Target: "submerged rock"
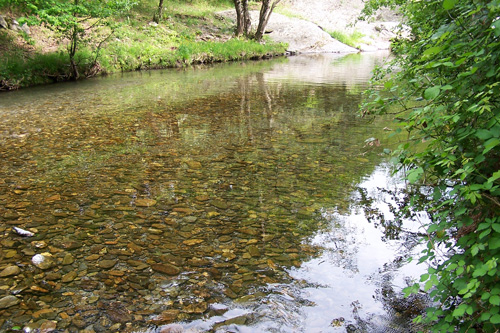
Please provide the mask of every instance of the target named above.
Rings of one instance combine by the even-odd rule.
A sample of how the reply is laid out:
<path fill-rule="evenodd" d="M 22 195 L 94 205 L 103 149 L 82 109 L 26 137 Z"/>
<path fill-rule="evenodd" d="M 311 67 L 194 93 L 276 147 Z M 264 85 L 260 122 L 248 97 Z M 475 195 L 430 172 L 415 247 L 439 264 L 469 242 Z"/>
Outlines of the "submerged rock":
<path fill-rule="evenodd" d="M 180 273 L 180 269 L 177 267 L 173 265 L 169 264 L 154 264 L 150 267 L 155 271 L 169 275 L 174 276 L 174 275 L 178 275 Z"/>
<path fill-rule="evenodd" d="M 17 275 L 21 272 L 21 270 L 18 266 L 12 265 L 10 266 L 8 266 L 1 271 L 0 273 L 0 277 L 5 277 Z"/>
<path fill-rule="evenodd" d="M 162 313 L 152 319 L 151 322 L 156 325 L 162 325 L 171 323 L 176 320 L 179 314 L 180 314 L 180 310 L 175 309 L 171 309 L 169 310 L 163 311 Z M 160 331 L 163 332 L 163 331 L 164 330 Z"/>
<path fill-rule="evenodd" d="M 37 254 L 32 257 L 32 263 L 37 267 L 44 270 L 48 269 L 55 265 L 51 254 L 49 253 L 44 253 L 42 254 Z"/>
<path fill-rule="evenodd" d="M 135 201 L 135 205 L 138 207 L 148 207 L 156 205 L 157 201 L 153 199 L 138 199 Z"/>
<path fill-rule="evenodd" d="M 10 296 L 6 296 L 0 299 L 0 309 L 5 309 L 18 304 L 20 301 L 18 298 L 12 295 L 8 295 Z"/>
<path fill-rule="evenodd" d="M 17 227 L 13 227 L 12 230 L 17 234 L 24 237 L 33 237 L 35 235 L 34 233 L 27 230 L 25 230 L 21 228 Z"/>

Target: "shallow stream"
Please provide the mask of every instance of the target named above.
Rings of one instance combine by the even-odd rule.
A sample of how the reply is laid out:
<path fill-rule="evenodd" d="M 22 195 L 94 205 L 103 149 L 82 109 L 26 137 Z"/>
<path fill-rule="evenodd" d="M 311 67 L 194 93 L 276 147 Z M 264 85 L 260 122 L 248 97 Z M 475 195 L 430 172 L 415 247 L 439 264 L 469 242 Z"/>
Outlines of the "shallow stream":
<path fill-rule="evenodd" d="M 403 264 L 415 250 L 413 241 L 390 239 L 366 217 L 367 207 L 390 213 L 382 202 L 389 197 L 376 191 L 378 187 L 395 188 L 402 184 L 392 176 L 383 151 L 395 147 L 384 136 L 391 123 L 384 119 L 359 118 L 358 106 L 375 64 L 383 64 L 386 54 L 362 55 L 307 55 L 269 61 L 225 64 L 208 67 L 123 74 L 2 94 L 0 103 L 0 331 L 19 330 L 109 332 L 145 331 L 226 332 L 408 332 L 408 317 L 390 305 L 390 299 L 422 268 Z M 374 199 L 367 204 L 360 193 L 370 193 Z M 18 227 L 33 236 L 20 235 Z"/>

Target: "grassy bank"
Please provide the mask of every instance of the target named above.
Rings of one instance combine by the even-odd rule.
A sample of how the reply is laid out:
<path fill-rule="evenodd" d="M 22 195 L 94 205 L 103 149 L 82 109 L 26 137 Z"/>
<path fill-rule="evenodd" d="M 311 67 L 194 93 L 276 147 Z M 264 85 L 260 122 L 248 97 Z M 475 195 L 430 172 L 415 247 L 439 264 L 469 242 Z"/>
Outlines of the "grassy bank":
<path fill-rule="evenodd" d="M 115 72 L 188 66 L 192 64 L 220 62 L 247 59 L 254 59 L 283 54 L 286 46 L 269 42 L 263 43 L 233 37 L 234 22 L 215 13 L 221 10 L 233 9 L 232 1 L 218 0 L 185 1 L 175 0 L 165 2 L 163 19 L 158 25 L 151 21 L 158 4 L 157 0 L 141 1 L 129 11 L 108 19 L 114 24 L 90 29 L 75 56 L 77 66 L 82 77 L 86 77 Z M 71 72 L 67 50 L 67 41 L 52 31 L 41 26 L 32 26 L 30 36 L 2 29 L 0 35 L 0 90 L 10 90 L 35 85 L 69 80 Z M 16 13 L 9 8 L 0 8 L 0 13 L 16 17 Z"/>

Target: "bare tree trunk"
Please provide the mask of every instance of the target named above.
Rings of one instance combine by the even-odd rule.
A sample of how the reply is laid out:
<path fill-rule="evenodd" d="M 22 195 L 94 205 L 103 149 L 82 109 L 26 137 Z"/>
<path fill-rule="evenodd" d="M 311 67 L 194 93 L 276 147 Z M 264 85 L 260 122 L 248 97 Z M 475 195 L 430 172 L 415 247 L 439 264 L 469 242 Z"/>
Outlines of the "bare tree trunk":
<path fill-rule="evenodd" d="M 163 6 L 164 0 L 159 0 L 159 3 L 158 8 L 153 17 L 153 21 L 157 23 L 161 23 L 160 22 L 163 18 Z"/>
<path fill-rule="evenodd" d="M 237 22 L 236 31 L 236 36 L 238 36 L 242 35 L 244 31 L 244 27 L 243 14 L 242 0 L 234 0 L 235 7 L 236 13 L 236 24 Z"/>
<path fill-rule="evenodd" d="M 236 36 L 244 35 L 248 35 L 250 31 L 251 25 L 251 20 L 248 7 L 248 0 L 234 0 L 237 18 L 236 19 L 237 24 L 236 31 Z"/>
<path fill-rule="evenodd" d="M 79 77 L 79 74 L 77 65 L 75 61 L 75 57 L 77 49 L 78 43 L 78 23 L 74 22 L 73 25 L 70 38 L 70 44 L 68 52 L 69 54 L 71 70 L 72 79 L 76 81 Z M 79 0 L 74 0 L 75 9 L 79 4 Z M 75 10 L 73 14 L 74 17 L 75 15 L 75 20 L 77 15 Z"/>
<path fill-rule="evenodd" d="M 259 17 L 259 24 L 255 35 L 255 39 L 259 42 L 262 38 L 264 33 L 272 12 L 276 6 L 281 0 L 262 0 L 262 4 Z"/>
<path fill-rule="evenodd" d="M 248 0 L 242 0 L 243 2 L 243 14 L 244 32 L 246 36 L 248 36 L 250 32 L 251 28 L 251 19 L 248 6 Z"/>

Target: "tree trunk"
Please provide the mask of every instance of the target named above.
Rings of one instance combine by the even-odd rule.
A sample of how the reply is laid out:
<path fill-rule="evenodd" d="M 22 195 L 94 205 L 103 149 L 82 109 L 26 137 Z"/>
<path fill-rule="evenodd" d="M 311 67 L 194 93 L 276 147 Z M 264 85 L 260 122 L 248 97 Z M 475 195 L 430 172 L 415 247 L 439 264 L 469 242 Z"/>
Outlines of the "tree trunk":
<path fill-rule="evenodd" d="M 164 0 L 159 0 L 159 3 L 158 8 L 153 17 L 153 21 L 156 23 L 160 23 L 160 22 L 163 18 L 163 8 Z"/>
<path fill-rule="evenodd" d="M 77 65 L 75 62 L 75 57 L 77 49 L 78 43 L 78 24 L 76 21 L 77 14 L 76 12 L 76 8 L 79 4 L 79 0 L 74 0 L 75 10 L 73 14 L 74 18 L 75 16 L 75 21 L 72 28 L 70 39 L 70 44 L 68 53 L 69 53 L 71 72 L 72 78 L 73 80 L 77 80 L 79 78 L 79 74 Z"/>
<path fill-rule="evenodd" d="M 78 37 L 78 33 L 76 23 L 74 27 L 73 26 L 72 37 L 70 43 L 69 54 L 71 71 L 72 79 L 76 81 L 79 77 L 78 67 L 75 61 L 75 57 L 77 49 Z"/>
<path fill-rule="evenodd" d="M 235 7 L 236 11 L 236 21 L 237 25 L 236 30 L 236 36 L 247 35 L 249 34 L 251 26 L 251 20 L 248 7 L 248 0 L 234 0 Z"/>
<path fill-rule="evenodd" d="M 236 24 L 237 22 L 236 31 L 236 36 L 238 36 L 242 35 L 244 30 L 243 11 L 242 4 L 242 0 L 234 0 L 235 7 L 236 13 Z"/>
<path fill-rule="evenodd" d="M 248 6 L 248 0 L 242 0 L 243 4 L 243 14 L 244 32 L 246 36 L 248 36 L 251 30 L 251 19 Z"/>
<path fill-rule="evenodd" d="M 255 39 L 259 42 L 262 38 L 264 33 L 272 12 L 276 6 L 281 0 L 262 0 L 262 3 L 259 18 L 259 22 L 257 30 L 255 35 Z"/>

